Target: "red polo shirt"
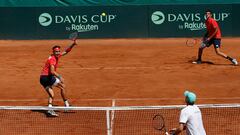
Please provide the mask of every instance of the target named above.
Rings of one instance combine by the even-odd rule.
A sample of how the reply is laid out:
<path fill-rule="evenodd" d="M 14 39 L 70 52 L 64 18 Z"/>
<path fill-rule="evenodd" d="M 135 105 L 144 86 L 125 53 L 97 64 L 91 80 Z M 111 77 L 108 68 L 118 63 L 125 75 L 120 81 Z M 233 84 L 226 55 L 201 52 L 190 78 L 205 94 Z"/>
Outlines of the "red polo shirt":
<path fill-rule="evenodd" d="M 51 74 L 50 70 L 51 72 L 50 68 L 52 64 L 53 65 L 55 70 L 55 72 L 58 66 L 58 62 L 61 56 L 62 56 L 61 53 L 57 59 L 54 55 L 49 56 L 49 57 L 46 62 L 45 65 L 42 70 L 41 75 L 51 75 Z"/>
<path fill-rule="evenodd" d="M 208 34 L 208 36 L 211 36 L 214 32 L 216 27 L 218 29 L 217 32 L 213 37 L 214 38 L 221 39 L 221 31 L 217 22 L 215 22 L 217 21 L 212 18 L 208 18 L 205 23 L 206 25 L 207 30 Z"/>

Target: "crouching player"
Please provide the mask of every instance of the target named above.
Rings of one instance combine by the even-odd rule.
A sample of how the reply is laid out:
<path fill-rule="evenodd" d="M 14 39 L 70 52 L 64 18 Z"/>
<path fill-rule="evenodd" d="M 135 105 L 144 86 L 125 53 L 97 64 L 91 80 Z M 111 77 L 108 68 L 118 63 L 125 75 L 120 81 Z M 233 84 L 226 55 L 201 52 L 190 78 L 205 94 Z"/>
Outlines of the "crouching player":
<path fill-rule="evenodd" d="M 54 94 L 53 87 L 57 87 L 61 92 L 61 96 L 63 100 L 66 107 L 69 107 L 69 103 L 67 99 L 66 94 L 65 88 L 64 79 L 57 71 L 58 64 L 59 60 L 62 56 L 64 56 L 70 52 L 72 48 L 76 45 L 76 41 L 74 41 L 65 51 L 61 52 L 60 50 L 60 46 L 57 45 L 52 48 L 52 52 L 53 52 L 48 58 L 42 70 L 40 77 L 40 82 L 41 84 L 49 95 L 48 102 L 48 107 L 52 107 L 54 96 Z M 51 110 L 49 110 L 48 113 L 49 114 L 53 116 L 58 116 L 58 115 L 55 111 Z"/>

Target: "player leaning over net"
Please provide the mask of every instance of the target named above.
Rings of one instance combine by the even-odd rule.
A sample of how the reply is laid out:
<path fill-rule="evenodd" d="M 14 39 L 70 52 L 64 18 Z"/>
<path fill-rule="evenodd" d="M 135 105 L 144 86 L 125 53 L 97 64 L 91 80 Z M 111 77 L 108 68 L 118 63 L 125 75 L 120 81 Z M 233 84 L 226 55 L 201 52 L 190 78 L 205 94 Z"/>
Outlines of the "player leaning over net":
<path fill-rule="evenodd" d="M 219 26 L 217 22 L 212 17 L 212 12 L 210 10 L 206 10 L 206 18 L 207 18 L 205 23 L 206 25 L 207 31 L 203 38 L 203 42 L 199 48 L 198 53 L 198 59 L 192 63 L 199 64 L 203 63 L 202 62 L 202 57 L 203 49 L 212 45 L 213 43 L 215 50 L 216 54 L 229 60 L 235 65 L 239 65 L 238 64 L 237 60 L 231 57 L 220 51 L 221 43 L 221 31 Z"/>
<path fill-rule="evenodd" d="M 52 53 L 47 60 L 44 67 L 43 68 L 40 77 L 40 82 L 48 94 L 49 95 L 48 102 L 48 106 L 51 107 L 52 107 L 54 96 L 53 86 L 59 88 L 61 91 L 61 96 L 63 100 L 66 107 L 70 106 L 65 93 L 65 86 L 63 77 L 57 72 L 58 62 L 61 57 L 64 56 L 70 52 L 72 48 L 76 45 L 76 41 L 74 39 L 74 41 L 65 51 L 61 52 L 60 50 L 60 46 L 57 46 L 57 45 L 52 48 Z M 50 115 L 57 116 L 57 115 L 53 110 L 49 110 L 48 112 Z"/>
<path fill-rule="evenodd" d="M 181 110 L 179 121 L 179 127 L 174 129 L 170 130 L 170 134 L 172 135 L 176 135 L 180 134 L 183 130 L 186 130 L 186 134 L 189 135 L 206 135 L 206 133 L 203 125 L 201 112 L 199 108 L 195 105 L 194 105 L 196 100 L 196 96 L 193 92 L 185 91 L 184 93 L 185 99 L 185 103 L 186 101 L 187 106 Z"/>

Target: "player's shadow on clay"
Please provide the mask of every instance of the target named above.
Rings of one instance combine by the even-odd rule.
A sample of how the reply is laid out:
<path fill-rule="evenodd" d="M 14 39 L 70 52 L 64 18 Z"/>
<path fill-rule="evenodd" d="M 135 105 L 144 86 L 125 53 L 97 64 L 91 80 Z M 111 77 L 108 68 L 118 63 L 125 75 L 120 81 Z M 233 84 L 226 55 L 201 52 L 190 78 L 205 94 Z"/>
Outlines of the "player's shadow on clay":
<path fill-rule="evenodd" d="M 198 65 L 205 64 L 209 65 L 222 66 L 234 66 L 231 64 L 226 64 L 218 63 L 214 63 L 210 61 L 202 61 L 201 64 L 192 63 L 194 62 L 194 60 L 190 60 L 187 62 L 193 64 Z"/>
<path fill-rule="evenodd" d="M 214 62 L 208 61 L 201 61 L 201 64 L 204 64 L 215 65 L 217 64 L 212 63 Z M 189 60 L 188 63 L 194 64 L 199 65 L 200 65 L 200 64 L 194 63 L 193 62 L 195 61 L 193 60 Z"/>
<path fill-rule="evenodd" d="M 50 118 L 54 118 L 53 115 L 50 114 L 46 111 L 48 110 L 32 110 L 30 111 L 40 113 L 44 115 L 45 115 L 45 116 Z M 58 113 L 58 111 L 54 111 L 57 113 Z"/>
<path fill-rule="evenodd" d="M 46 116 L 47 117 L 51 118 L 54 117 L 52 118 L 56 117 L 52 115 L 50 114 L 49 114 L 47 110 L 32 110 L 30 111 L 40 113 Z M 59 114 L 60 113 L 65 113 L 63 114 L 71 113 L 75 113 L 75 112 L 70 110 L 66 111 L 62 111 L 56 110 L 54 111 Z"/>

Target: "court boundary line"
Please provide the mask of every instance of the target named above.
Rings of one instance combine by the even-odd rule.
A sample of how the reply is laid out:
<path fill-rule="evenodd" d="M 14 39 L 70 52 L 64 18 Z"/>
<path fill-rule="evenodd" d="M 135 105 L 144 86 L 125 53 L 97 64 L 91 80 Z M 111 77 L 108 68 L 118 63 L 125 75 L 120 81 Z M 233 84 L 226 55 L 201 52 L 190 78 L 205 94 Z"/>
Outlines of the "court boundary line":
<path fill-rule="evenodd" d="M 111 66 L 107 66 L 91 67 L 85 67 L 81 65 L 82 66 L 76 67 L 60 67 L 60 69 L 73 70 L 141 70 L 146 69 L 153 70 L 162 69 L 160 68 L 166 69 L 166 68 L 168 69 L 169 67 L 153 66 L 124 66 L 126 67 L 122 66 L 115 66 L 117 67 Z M 18 70 L 22 70 L 17 67 L 15 68 L 10 69 L 8 68 L 0 68 L 0 71 L 5 71 Z M 228 67 L 232 68 L 235 67 L 228 64 L 224 65 L 216 65 L 214 66 L 220 68 L 224 67 Z M 178 63 L 170 63 L 168 64 L 163 64 L 166 65 L 182 65 Z M 174 68 L 174 66 L 171 66 L 171 68 Z M 22 68 L 26 68 L 26 69 L 28 68 L 24 67 Z"/>
<path fill-rule="evenodd" d="M 125 66 L 121 66 L 117 67 L 119 66 L 114 67 L 108 66 L 92 67 L 85 67 L 82 66 L 78 67 L 59 67 L 62 69 L 69 69 L 73 70 L 71 69 L 82 70 L 129 70 L 144 69 L 156 69 L 159 67 L 155 66 L 157 67 L 153 66 L 129 66 L 123 67 Z M 7 70 L 11 71 L 12 70 L 20 70 L 20 69 L 16 67 L 17 68 L 12 69 L 6 68 L 0 68 L 0 70 Z"/>
<path fill-rule="evenodd" d="M 114 101 L 112 100 L 116 100 L 114 102 L 120 101 L 143 101 L 150 100 L 148 101 L 159 100 L 184 100 L 181 98 L 176 98 L 172 97 L 174 98 L 117 98 L 113 99 L 109 98 L 104 99 L 98 98 L 100 99 L 85 99 L 75 98 L 71 98 L 71 100 L 86 101 L 109 101 L 113 102 Z M 37 99 L 0 99 L 0 102 L 28 102 L 41 101 L 45 101 L 49 100 L 44 98 L 39 99 L 41 98 Z M 211 98 L 198 98 L 198 100 L 240 100 L 240 97 L 213 97 Z M 60 99 L 55 99 L 55 101 L 62 101 L 62 99 L 58 98 Z"/>
<path fill-rule="evenodd" d="M 114 111 L 125 110 L 142 110 L 161 109 L 173 109 L 186 107 L 186 105 L 159 105 L 157 106 L 128 106 L 106 107 L 99 107 L 93 106 L 95 107 L 83 106 L 77 106 L 73 107 L 73 106 L 68 107 L 62 106 L 56 106 L 51 107 L 45 106 L 0 106 L 0 110 L 100 110 L 108 111 L 106 113 L 108 123 L 107 124 L 110 128 L 110 111 L 116 110 Z M 240 108 L 240 104 L 238 103 L 233 103 L 231 104 L 199 104 L 195 105 L 198 106 L 200 108 L 221 108 L 225 107 L 226 108 L 231 107 L 235 107 Z"/>

